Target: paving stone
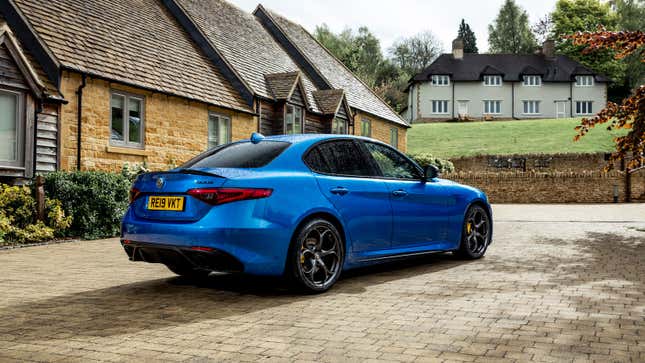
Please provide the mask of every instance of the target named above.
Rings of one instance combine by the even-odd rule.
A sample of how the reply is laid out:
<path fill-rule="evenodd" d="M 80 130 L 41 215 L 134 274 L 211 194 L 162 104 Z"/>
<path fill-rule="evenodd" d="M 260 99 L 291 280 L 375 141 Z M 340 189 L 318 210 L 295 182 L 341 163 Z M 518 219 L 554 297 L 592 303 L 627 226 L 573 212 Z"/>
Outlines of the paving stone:
<path fill-rule="evenodd" d="M 645 233 L 636 230 L 645 228 L 645 223 L 557 222 L 564 206 L 553 206 L 554 221 L 528 222 L 496 221 L 494 242 L 484 259 L 467 262 L 445 254 L 347 272 L 333 289 L 321 295 L 299 295 L 285 288 L 279 280 L 248 277 L 228 277 L 196 282 L 176 277 L 160 265 L 129 262 L 116 239 L 77 242 L 0 251 L 0 361 L 97 361 L 278 362 L 303 361 L 347 362 L 534 361 L 645 361 Z M 530 220 L 530 206 L 508 206 L 516 209 L 522 220 Z M 604 212 L 601 205 L 589 212 L 596 216 Z"/>

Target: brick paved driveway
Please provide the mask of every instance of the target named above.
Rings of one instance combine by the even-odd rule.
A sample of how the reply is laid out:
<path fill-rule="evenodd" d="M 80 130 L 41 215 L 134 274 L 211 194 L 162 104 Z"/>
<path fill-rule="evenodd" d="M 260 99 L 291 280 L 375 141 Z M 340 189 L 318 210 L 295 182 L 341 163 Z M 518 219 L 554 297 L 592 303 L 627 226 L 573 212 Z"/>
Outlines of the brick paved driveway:
<path fill-rule="evenodd" d="M 274 280 L 246 278 L 220 278 L 197 284 L 177 278 L 160 266 L 128 262 L 116 240 L 71 243 L 0 251 L 0 361 L 106 360 L 111 361 L 254 361 L 258 360 L 391 361 L 588 361 L 645 361 L 645 205 L 613 206 L 496 206 L 496 238 L 485 259 L 468 263 L 443 255 L 349 273 L 327 294 L 315 296 L 295 296 Z"/>

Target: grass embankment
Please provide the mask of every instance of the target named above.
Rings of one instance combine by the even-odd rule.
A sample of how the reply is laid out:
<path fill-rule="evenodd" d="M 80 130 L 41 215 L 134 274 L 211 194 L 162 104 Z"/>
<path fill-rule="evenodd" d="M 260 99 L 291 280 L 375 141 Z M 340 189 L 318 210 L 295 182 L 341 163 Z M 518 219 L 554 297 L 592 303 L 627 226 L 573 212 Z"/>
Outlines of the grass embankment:
<path fill-rule="evenodd" d="M 595 128 L 579 141 L 574 143 L 573 138 L 576 133 L 573 128 L 581 122 L 579 118 L 524 120 L 477 122 L 451 122 L 416 124 L 408 131 L 408 152 L 427 152 L 439 157 L 446 158 L 479 155 L 540 153 L 544 154 L 565 153 L 583 153 L 608 152 L 613 149 L 613 137 L 621 134 L 615 131 L 607 132 L 605 125 Z"/>

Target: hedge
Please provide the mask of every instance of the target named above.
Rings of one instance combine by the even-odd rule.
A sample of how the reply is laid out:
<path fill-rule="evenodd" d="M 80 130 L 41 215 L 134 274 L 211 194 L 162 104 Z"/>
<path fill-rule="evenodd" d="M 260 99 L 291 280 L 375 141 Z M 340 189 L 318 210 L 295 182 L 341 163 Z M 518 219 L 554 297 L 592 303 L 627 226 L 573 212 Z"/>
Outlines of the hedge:
<path fill-rule="evenodd" d="M 127 209 L 129 192 L 131 185 L 131 179 L 127 175 L 96 171 L 80 171 L 78 172 L 57 172 L 46 174 L 44 187 L 46 195 L 51 198 L 60 200 L 66 214 L 72 217 L 71 227 L 67 231 L 67 236 L 81 237 L 85 239 L 92 239 L 112 237 L 119 235 L 120 231 L 120 222 Z"/>

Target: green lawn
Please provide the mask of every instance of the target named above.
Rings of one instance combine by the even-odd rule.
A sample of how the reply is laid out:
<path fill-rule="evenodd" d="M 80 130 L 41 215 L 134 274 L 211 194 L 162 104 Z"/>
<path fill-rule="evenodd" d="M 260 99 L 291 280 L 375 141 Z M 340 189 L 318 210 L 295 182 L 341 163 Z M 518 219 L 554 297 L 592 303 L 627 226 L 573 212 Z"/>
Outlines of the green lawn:
<path fill-rule="evenodd" d="M 445 158 L 483 154 L 554 153 L 586 153 L 611 151 L 613 147 L 613 137 L 619 133 L 614 132 L 608 132 L 604 126 L 596 127 L 578 142 L 572 141 L 575 134 L 574 128 L 581 120 L 577 118 L 573 119 L 561 119 L 523 120 L 483 122 L 448 122 L 421 124 L 415 124 L 408 132 L 408 152 L 429 152 L 435 156 Z"/>

